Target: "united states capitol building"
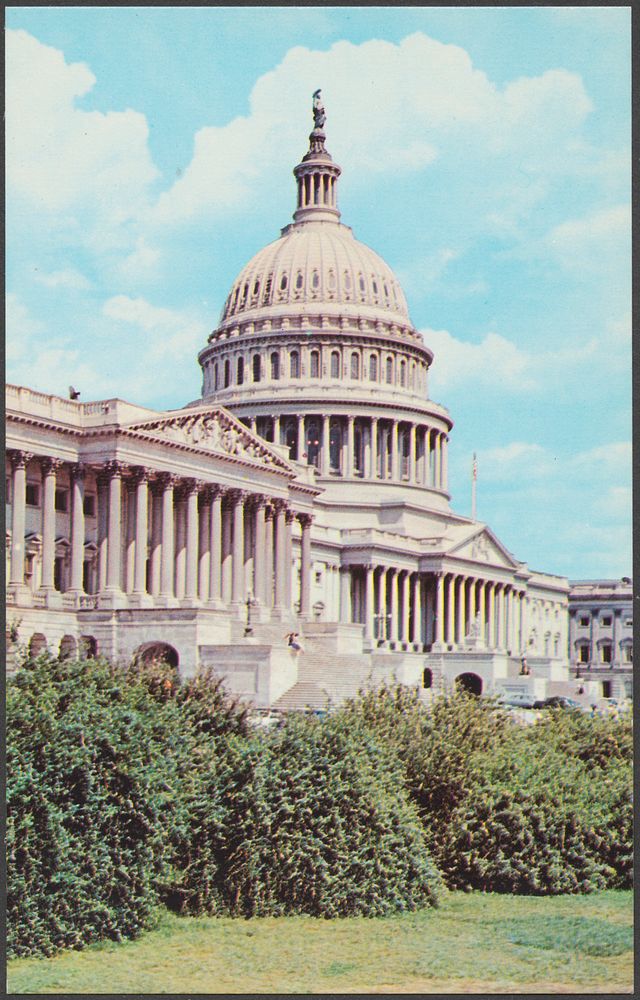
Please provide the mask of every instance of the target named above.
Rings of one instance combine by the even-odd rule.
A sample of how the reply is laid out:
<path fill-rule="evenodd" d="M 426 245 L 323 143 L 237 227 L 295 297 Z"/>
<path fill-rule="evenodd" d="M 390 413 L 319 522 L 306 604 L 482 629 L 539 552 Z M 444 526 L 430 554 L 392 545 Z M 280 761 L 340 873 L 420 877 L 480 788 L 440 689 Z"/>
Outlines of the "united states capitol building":
<path fill-rule="evenodd" d="M 470 690 L 488 692 L 525 684 L 540 697 L 568 684 L 568 580 L 531 569 L 512 555 L 487 525 L 452 512 L 448 487 L 448 451 L 453 422 L 447 408 L 429 397 L 432 352 L 411 323 L 405 296 L 389 266 L 342 223 L 336 194 L 341 171 L 325 147 L 324 112 L 316 95 L 309 149 L 294 170 L 298 194 L 292 223 L 246 264 L 231 288 L 218 324 L 197 357 L 203 373 L 202 397 L 177 410 L 159 412 L 116 398 L 84 403 L 13 385 L 7 386 L 7 569 L 8 623 L 13 638 L 33 651 L 100 653 L 117 662 L 162 654 L 186 676 L 212 665 L 230 689 L 260 707 L 295 708 L 339 700 L 364 685 L 394 678 L 428 690 L 460 679 Z M 290 650 L 284 635 L 300 632 L 303 650 Z M 532 675 L 520 675 L 524 656 Z"/>

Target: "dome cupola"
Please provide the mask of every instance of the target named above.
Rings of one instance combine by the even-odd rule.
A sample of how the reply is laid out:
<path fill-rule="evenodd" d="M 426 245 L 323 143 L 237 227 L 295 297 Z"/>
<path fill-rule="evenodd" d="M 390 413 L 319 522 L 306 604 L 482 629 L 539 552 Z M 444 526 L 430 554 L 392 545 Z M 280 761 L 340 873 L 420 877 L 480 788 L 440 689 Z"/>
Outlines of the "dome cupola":
<path fill-rule="evenodd" d="M 327 119 L 318 88 L 313 95 L 313 106 L 314 128 L 309 137 L 309 150 L 293 171 L 298 184 L 297 208 L 294 214 L 295 223 L 310 220 L 338 221 L 341 215 L 337 208 L 337 180 L 341 172 L 340 167 L 334 163 L 324 144 L 326 137 L 322 127 Z"/>

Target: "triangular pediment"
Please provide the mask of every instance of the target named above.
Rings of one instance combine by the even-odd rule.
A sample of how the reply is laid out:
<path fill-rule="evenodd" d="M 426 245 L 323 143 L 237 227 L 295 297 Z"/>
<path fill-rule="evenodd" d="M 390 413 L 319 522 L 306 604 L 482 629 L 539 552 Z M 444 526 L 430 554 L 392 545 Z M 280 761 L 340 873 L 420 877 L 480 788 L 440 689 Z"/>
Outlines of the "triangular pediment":
<path fill-rule="evenodd" d="M 510 553 L 487 527 L 480 527 L 470 535 L 458 541 L 447 551 L 447 555 L 462 559 L 510 569 L 516 568 L 519 564 Z"/>
<path fill-rule="evenodd" d="M 193 451 L 225 457 L 234 460 L 246 461 L 278 471 L 293 473 L 292 467 L 261 438 L 251 432 L 240 422 L 223 409 L 210 407 L 205 409 L 182 411 L 130 424 L 123 428 L 125 433 L 157 443 L 181 446 Z"/>

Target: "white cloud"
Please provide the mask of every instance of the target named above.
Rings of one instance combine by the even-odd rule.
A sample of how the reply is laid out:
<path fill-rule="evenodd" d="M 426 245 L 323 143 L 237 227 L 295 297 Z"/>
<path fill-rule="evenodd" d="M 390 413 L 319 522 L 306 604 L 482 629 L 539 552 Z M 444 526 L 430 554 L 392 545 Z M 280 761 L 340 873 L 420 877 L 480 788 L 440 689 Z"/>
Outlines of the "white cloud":
<path fill-rule="evenodd" d="M 582 218 L 568 220 L 554 227 L 545 238 L 544 243 L 550 254 L 560 265 L 569 270 L 584 273 L 585 269 L 600 271 L 606 262 L 625 272 L 629 269 L 631 253 L 631 213 L 629 205 L 618 205 L 591 214 Z"/>
<path fill-rule="evenodd" d="M 145 334 L 143 348 L 141 338 L 140 349 L 144 350 L 148 361 L 154 361 L 175 357 L 182 361 L 185 357 L 191 359 L 197 350 L 205 344 L 208 328 L 202 320 L 187 313 L 153 305 L 143 298 L 134 298 L 124 295 L 117 295 L 106 301 L 103 306 L 103 315 L 109 319 L 136 327 Z"/>
<path fill-rule="evenodd" d="M 136 241 L 135 249 L 117 263 L 115 269 L 119 279 L 133 284 L 143 282 L 155 277 L 162 254 L 158 248 L 150 245 L 142 235 Z"/>
<path fill-rule="evenodd" d="M 80 272 L 77 269 L 69 267 L 64 269 L 48 273 L 35 270 L 34 277 L 37 282 L 51 289 L 64 288 L 74 290 L 85 290 L 91 287 L 91 282 Z"/>
<path fill-rule="evenodd" d="M 352 184 L 371 184 L 371 175 L 426 168 L 451 143 L 477 164 L 500 155 L 508 163 L 515 157 L 512 174 L 525 169 L 542 172 L 571 169 L 565 146 L 592 107 L 579 76 L 564 70 L 551 70 L 536 78 L 521 78 L 500 89 L 473 65 L 467 52 L 458 46 L 444 44 L 418 32 L 395 44 L 374 39 L 357 45 L 341 40 L 325 52 L 299 47 L 289 50 L 278 67 L 258 78 L 250 97 L 250 114 L 220 127 L 204 127 L 196 134 L 193 160 L 172 187 L 161 195 L 152 217 L 163 222 L 179 222 L 202 212 L 213 214 L 265 197 L 261 181 L 289 167 L 301 154 L 300 121 L 310 122 L 309 94 L 324 80 L 323 97 L 328 113 L 328 148 L 340 150 L 340 162 L 348 169 Z M 544 193 L 544 184 L 532 188 L 531 178 L 519 179 L 530 200 L 533 191 Z"/>
<path fill-rule="evenodd" d="M 148 127 L 144 115 L 131 110 L 104 113 L 81 110 L 76 102 L 93 88 L 96 79 L 85 63 L 68 63 L 59 50 L 43 44 L 23 30 L 7 30 L 6 35 L 6 163 L 8 196 L 21 198 L 37 210 L 50 216 L 75 214 L 80 209 L 112 227 L 134 216 L 144 205 L 149 185 L 158 174 L 148 151 Z"/>

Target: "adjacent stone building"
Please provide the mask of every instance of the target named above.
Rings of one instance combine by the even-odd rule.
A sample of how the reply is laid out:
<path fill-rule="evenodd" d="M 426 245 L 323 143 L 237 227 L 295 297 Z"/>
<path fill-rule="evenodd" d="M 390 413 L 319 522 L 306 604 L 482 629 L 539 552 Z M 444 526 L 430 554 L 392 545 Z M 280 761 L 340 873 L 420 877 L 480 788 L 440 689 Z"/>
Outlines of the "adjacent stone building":
<path fill-rule="evenodd" d="M 426 688 L 459 679 L 475 692 L 528 683 L 540 695 L 567 680 L 567 579 L 531 570 L 504 547 L 488 526 L 452 512 L 448 487 L 448 448 L 453 422 L 446 408 L 429 397 L 429 375 L 433 354 L 411 322 L 404 294 L 389 266 L 341 223 L 336 194 L 340 170 L 326 149 L 318 114 L 307 154 L 294 170 L 298 193 L 293 220 L 275 241 L 254 256 L 232 285 L 219 324 L 198 356 L 203 374 L 202 397 L 179 410 L 160 413 L 117 399 L 80 403 L 9 385 L 7 399 L 8 615 L 22 643 L 71 651 L 80 645 L 118 659 L 164 653 L 186 674 L 212 663 L 233 690 L 259 705 L 294 708 L 342 698 L 364 684 L 394 677 Z M 303 634 L 303 652 L 293 654 L 283 638 L 292 628 Z M 533 673 L 524 680 L 520 673 L 523 656 Z"/>
<path fill-rule="evenodd" d="M 624 577 L 619 580 L 584 580 L 571 582 L 569 597 L 569 653 L 571 674 L 578 679 L 596 682 L 599 696 L 621 699 L 633 696 L 633 599 L 631 578 Z"/>

